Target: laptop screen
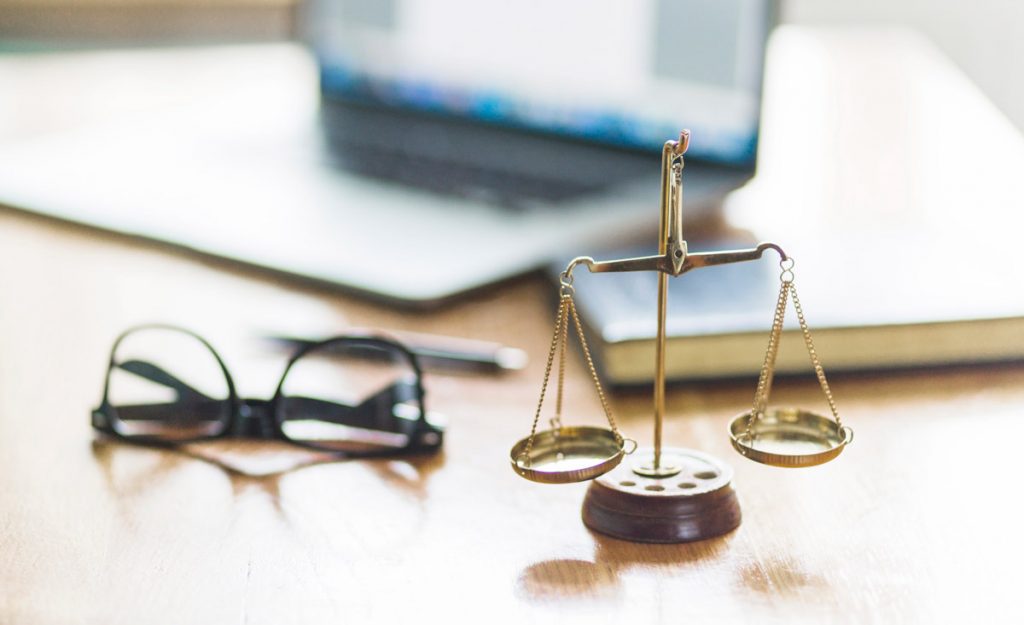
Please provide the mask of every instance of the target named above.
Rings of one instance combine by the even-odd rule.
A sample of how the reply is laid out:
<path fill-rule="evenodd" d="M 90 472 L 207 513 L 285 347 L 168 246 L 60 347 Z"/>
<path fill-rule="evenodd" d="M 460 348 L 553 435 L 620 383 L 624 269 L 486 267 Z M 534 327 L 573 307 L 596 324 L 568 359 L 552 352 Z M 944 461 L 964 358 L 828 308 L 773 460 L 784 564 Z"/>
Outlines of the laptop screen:
<path fill-rule="evenodd" d="M 308 8 L 306 31 L 321 68 L 321 88 L 325 96 L 455 116 L 629 148 L 656 151 L 683 127 L 693 130 L 690 155 L 710 161 L 747 166 L 753 164 L 756 148 L 764 49 L 774 4 L 767 0 L 535 0 L 315 0 Z"/>

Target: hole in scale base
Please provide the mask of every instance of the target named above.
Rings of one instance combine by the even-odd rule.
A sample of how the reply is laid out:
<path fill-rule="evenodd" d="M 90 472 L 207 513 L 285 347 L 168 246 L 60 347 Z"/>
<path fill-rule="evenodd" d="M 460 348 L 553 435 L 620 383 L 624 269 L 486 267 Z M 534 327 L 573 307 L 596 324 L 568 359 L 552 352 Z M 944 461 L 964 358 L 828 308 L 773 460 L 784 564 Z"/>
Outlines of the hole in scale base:
<path fill-rule="evenodd" d="M 703 471 L 694 474 L 695 478 L 706 480 L 712 479 L 718 476 L 717 472 L 711 471 Z"/>
<path fill-rule="evenodd" d="M 692 482 L 684 482 L 677 485 L 681 489 L 687 490 L 691 489 L 696 488 L 696 484 Z"/>
<path fill-rule="evenodd" d="M 650 491 L 659 492 L 665 490 L 663 486 L 655 484 L 645 486 L 645 490 Z"/>
<path fill-rule="evenodd" d="M 632 481 L 621 481 L 619 484 L 622 486 L 627 487 L 631 487 L 636 485 L 636 483 Z"/>

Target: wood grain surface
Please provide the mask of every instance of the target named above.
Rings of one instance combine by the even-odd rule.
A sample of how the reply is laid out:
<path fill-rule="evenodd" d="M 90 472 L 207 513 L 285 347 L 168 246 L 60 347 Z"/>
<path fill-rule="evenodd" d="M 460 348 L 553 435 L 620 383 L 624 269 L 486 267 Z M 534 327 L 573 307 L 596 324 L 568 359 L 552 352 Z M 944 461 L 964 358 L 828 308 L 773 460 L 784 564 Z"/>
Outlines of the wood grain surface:
<path fill-rule="evenodd" d="M 0 211 L 0 624 L 177 623 L 620 622 L 891 623 L 1022 622 L 1019 591 L 1024 543 L 1019 442 L 1024 436 L 1024 367 L 1013 366 L 837 377 L 830 380 L 844 418 L 857 438 L 836 462 L 809 470 L 785 470 L 746 462 L 732 451 L 725 432 L 730 418 L 750 407 L 753 380 L 672 388 L 667 396 L 666 442 L 712 453 L 732 465 L 744 523 L 725 537 L 683 545 L 634 544 L 593 534 L 580 523 L 580 507 L 587 485 L 545 486 L 519 479 L 508 467 L 508 449 L 530 427 L 553 318 L 553 292 L 542 278 L 526 278 L 480 293 L 435 312 L 414 314 L 118 237 L 6 210 Z M 355 324 L 498 340 L 527 350 L 532 360 L 525 371 L 497 377 L 433 374 L 427 379 L 429 407 L 450 419 L 445 449 L 438 457 L 335 462 L 278 444 L 234 443 L 193 445 L 178 452 L 136 447 L 94 438 L 87 415 L 99 398 L 108 349 L 117 333 L 132 323 L 157 320 L 179 323 L 201 332 L 223 353 L 243 396 L 269 397 L 285 359 L 257 339 L 263 329 L 336 331 Z M 600 424 L 603 417 L 579 358 L 569 360 L 566 422 Z M 611 396 L 621 429 L 643 445 L 651 442 L 650 396 L 635 390 Z M 773 400 L 821 409 L 816 382 L 811 377 L 777 383 Z M 813 325 L 814 289 L 801 289 Z M 3 132 L 17 135 L 24 126 L 14 123 Z M 0 77 L 18 64 L 7 60 Z"/>

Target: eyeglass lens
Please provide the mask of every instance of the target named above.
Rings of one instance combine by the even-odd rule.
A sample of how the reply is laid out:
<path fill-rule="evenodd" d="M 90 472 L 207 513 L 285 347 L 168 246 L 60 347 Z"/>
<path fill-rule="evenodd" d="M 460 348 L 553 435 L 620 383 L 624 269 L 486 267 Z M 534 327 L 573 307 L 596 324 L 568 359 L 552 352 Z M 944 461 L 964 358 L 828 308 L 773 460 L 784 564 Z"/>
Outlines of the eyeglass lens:
<path fill-rule="evenodd" d="M 310 351 L 294 363 L 283 381 L 277 409 L 282 433 L 290 440 L 325 449 L 350 452 L 367 451 L 379 448 L 399 448 L 407 445 L 416 421 L 421 418 L 421 404 L 417 394 L 416 375 L 406 355 L 397 348 L 356 339 L 329 343 Z"/>
<path fill-rule="evenodd" d="M 122 436 L 155 438 L 172 441 L 193 439 L 214 436 L 224 431 L 230 422 L 229 383 L 212 351 L 198 339 L 186 332 L 169 328 L 143 328 L 134 331 L 124 337 L 116 348 L 110 373 L 107 398 L 111 408 L 112 425 Z"/>

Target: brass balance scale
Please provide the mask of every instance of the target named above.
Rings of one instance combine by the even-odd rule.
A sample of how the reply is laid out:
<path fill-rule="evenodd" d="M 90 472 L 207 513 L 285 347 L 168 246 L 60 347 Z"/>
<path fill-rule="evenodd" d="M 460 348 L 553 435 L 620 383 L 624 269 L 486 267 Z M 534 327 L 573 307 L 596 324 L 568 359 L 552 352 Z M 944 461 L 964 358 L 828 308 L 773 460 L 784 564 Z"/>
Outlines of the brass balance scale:
<path fill-rule="evenodd" d="M 853 430 L 843 425 L 808 329 L 794 284 L 793 261 L 776 243 L 762 243 L 753 249 L 689 254 L 682 233 L 682 162 L 689 143 L 689 132 L 684 130 L 677 141 L 666 141 L 662 155 L 659 255 L 599 262 L 585 256 L 572 260 L 561 275 L 560 301 L 539 400 L 530 435 L 512 446 L 511 467 L 523 478 L 542 483 L 566 483 L 593 480 L 583 504 L 583 522 L 593 530 L 630 541 L 671 543 L 700 540 L 727 533 L 739 525 L 741 517 L 729 466 L 710 455 L 684 448 L 662 448 L 662 425 L 665 408 L 665 326 L 668 276 L 676 277 L 696 268 L 759 259 L 769 249 L 780 254 L 781 286 L 768 343 L 751 410 L 734 417 L 728 432 L 733 446 L 746 459 L 781 467 L 808 467 L 834 460 L 852 440 Z M 654 394 L 654 448 L 638 451 L 636 442 L 620 434 L 592 360 L 573 299 L 573 270 L 582 264 L 592 273 L 635 271 L 659 271 L 657 331 Z M 813 368 L 831 411 L 831 418 L 797 408 L 768 408 L 768 404 L 786 307 L 792 298 Z M 608 428 L 561 424 L 566 351 L 571 320 L 608 423 Z M 554 417 L 549 430 L 537 430 L 557 353 L 558 367 Z M 635 453 L 636 461 L 622 465 L 623 457 Z"/>

